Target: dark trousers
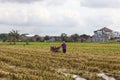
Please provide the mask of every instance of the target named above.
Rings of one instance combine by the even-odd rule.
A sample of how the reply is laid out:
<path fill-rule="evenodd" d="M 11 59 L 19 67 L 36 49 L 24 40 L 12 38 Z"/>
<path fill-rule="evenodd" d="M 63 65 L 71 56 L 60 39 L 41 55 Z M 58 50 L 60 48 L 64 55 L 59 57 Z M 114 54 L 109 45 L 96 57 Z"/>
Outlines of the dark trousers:
<path fill-rule="evenodd" d="M 65 52 L 66 54 L 66 49 L 62 49 L 64 54 Z"/>

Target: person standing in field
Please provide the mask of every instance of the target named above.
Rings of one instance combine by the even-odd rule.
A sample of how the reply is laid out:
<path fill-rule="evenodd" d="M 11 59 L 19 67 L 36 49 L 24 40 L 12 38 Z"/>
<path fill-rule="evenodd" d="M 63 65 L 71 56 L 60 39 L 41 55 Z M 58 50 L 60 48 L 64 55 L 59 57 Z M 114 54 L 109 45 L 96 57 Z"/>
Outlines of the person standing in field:
<path fill-rule="evenodd" d="M 62 48 L 62 52 L 65 53 L 66 53 L 66 44 L 64 40 L 61 46 Z"/>

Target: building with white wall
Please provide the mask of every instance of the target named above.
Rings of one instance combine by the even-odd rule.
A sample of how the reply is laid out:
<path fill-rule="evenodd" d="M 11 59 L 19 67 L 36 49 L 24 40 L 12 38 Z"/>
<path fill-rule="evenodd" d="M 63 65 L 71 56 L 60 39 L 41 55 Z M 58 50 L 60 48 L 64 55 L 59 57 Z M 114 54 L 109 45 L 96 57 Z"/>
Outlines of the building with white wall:
<path fill-rule="evenodd" d="M 103 28 L 95 31 L 94 30 L 93 41 L 94 42 L 107 42 L 113 40 L 111 39 L 116 39 L 120 38 L 120 32 L 114 31 L 106 27 Z"/>

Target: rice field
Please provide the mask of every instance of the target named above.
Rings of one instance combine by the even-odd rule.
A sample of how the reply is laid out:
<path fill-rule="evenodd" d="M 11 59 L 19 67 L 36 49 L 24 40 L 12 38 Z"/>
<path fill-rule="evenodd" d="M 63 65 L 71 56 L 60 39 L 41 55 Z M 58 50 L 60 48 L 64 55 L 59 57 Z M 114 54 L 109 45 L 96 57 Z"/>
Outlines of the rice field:
<path fill-rule="evenodd" d="M 50 46 L 55 45 L 55 46 L 59 46 L 62 44 L 60 43 L 54 42 L 48 43 L 50 42 L 32 42 L 28 45 L 23 45 L 26 43 L 18 43 L 15 45 L 9 45 L 9 43 L 2 43 L 1 41 L 0 46 L 0 80 L 72 80 L 74 79 L 70 76 L 66 76 L 58 72 L 58 70 L 65 70 L 64 73 L 79 75 L 81 77 L 86 79 L 87 80 L 105 80 L 98 76 L 99 73 L 104 73 L 108 76 L 113 77 L 117 80 L 120 80 L 120 44 L 118 43 L 67 43 L 67 53 L 65 54 L 61 52 L 54 53 L 50 51 Z M 60 51 L 62 51 L 61 48 Z"/>

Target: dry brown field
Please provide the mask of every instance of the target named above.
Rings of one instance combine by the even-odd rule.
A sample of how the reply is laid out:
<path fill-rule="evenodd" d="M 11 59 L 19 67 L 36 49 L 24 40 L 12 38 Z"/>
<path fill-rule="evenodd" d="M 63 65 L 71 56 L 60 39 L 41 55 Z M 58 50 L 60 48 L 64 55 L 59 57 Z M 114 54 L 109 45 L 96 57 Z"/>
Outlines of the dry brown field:
<path fill-rule="evenodd" d="M 61 50 L 60 48 L 60 52 L 54 53 L 50 51 L 50 46 L 53 45 L 58 46 L 62 44 L 60 43 L 31 43 L 28 45 L 24 45 L 24 43 L 17 43 L 17 45 L 9 45 L 9 43 L 0 43 L 0 80 L 73 80 L 72 77 L 63 75 L 63 74 L 56 72 L 59 70 L 65 69 L 65 73 L 78 75 L 83 78 L 84 78 L 87 80 L 105 80 L 98 76 L 99 73 L 104 73 L 108 76 L 114 77 L 116 80 L 120 80 L 120 44 L 118 43 L 67 43 L 67 53 L 65 54 L 61 52 Z"/>

